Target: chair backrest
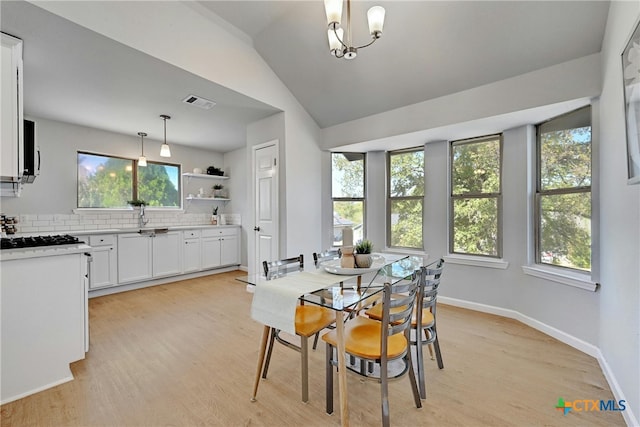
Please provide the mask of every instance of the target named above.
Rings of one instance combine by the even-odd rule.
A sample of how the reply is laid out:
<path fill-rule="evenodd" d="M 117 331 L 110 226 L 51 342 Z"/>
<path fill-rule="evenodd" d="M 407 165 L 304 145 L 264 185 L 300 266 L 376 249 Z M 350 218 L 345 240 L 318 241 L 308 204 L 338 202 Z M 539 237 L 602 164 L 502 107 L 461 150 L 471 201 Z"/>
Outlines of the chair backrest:
<path fill-rule="evenodd" d="M 270 280 L 275 277 L 283 276 L 289 273 L 296 271 L 304 271 L 304 258 L 301 253 L 298 257 L 294 257 L 285 259 L 268 262 L 269 261 L 263 261 L 263 265 L 264 273 L 267 279 Z"/>
<path fill-rule="evenodd" d="M 417 310 L 418 322 L 422 323 L 422 309 L 429 308 L 435 319 L 436 311 L 437 296 L 443 270 L 444 260 L 440 258 L 440 260 L 421 268 L 421 283 L 418 295 L 418 305 Z"/>
<path fill-rule="evenodd" d="M 387 330 L 388 334 L 382 334 L 381 346 L 382 354 L 386 354 L 387 348 L 387 337 L 393 335 L 400 333 L 404 333 L 408 339 L 414 305 L 416 305 L 417 295 L 421 282 L 421 275 L 419 271 L 415 271 L 411 276 L 392 285 L 386 282 L 384 286 L 382 308 L 382 331 Z M 400 306 L 401 310 L 391 310 Z"/>
<path fill-rule="evenodd" d="M 319 268 L 321 264 L 325 262 L 334 260 L 339 259 L 341 254 L 339 249 L 330 249 L 325 251 L 317 253 L 313 253 L 314 264 L 316 268 Z"/>

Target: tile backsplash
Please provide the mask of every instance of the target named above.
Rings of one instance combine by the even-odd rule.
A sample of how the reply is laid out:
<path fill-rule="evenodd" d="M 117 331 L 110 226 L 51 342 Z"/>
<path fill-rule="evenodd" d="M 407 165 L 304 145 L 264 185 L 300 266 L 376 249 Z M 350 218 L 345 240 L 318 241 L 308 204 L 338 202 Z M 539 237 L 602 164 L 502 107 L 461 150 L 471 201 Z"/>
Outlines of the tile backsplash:
<path fill-rule="evenodd" d="M 102 212 L 86 212 L 70 214 L 39 214 L 35 215 L 29 214 L 13 215 L 20 219 L 16 226 L 18 233 L 40 232 L 57 231 L 55 232 L 123 228 L 133 228 L 138 227 L 138 211 Z M 210 224 L 211 215 L 204 213 L 181 213 L 147 210 L 144 215 L 149 221 L 146 227 L 167 226 L 206 225 Z"/>

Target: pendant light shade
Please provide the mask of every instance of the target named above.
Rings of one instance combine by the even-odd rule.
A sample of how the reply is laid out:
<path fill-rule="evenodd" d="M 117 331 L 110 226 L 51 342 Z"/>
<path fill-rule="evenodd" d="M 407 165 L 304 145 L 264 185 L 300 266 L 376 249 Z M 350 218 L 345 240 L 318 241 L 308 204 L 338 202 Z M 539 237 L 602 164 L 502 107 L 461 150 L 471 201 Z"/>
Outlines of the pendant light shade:
<path fill-rule="evenodd" d="M 147 161 L 145 156 L 144 155 L 144 139 L 147 135 L 147 133 L 141 132 L 136 133 L 141 137 L 141 155 L 138 160 L 138 166 L 145 167 L 147 166 Z"/>
<path fill-rule="evenodd" d="M 163 157 L 171 157 L 171 153 L 169 145 L 167 144 L 166 137 L 166 121 L 171 118 L 170 116 L 166 115 L 160 115 L 164 122 L 164 141 L 161 147 L 160 156 Z"/>

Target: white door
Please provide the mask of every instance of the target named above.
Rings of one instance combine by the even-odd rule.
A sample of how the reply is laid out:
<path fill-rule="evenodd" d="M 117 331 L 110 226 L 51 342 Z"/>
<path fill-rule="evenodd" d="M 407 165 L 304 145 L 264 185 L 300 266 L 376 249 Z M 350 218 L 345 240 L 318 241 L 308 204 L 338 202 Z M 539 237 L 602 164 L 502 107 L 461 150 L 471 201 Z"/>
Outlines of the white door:
<path fill-rule="evenodd" d="M 231 265 L 240 263 L 238 256 L 238 244 L 239 244 L 237 235 L 224 235 L 221 239 L 221 265 Z"/>
<path fill-rule="evenodd" d="M 152 278 L 152 239 L 147 235 L 142 235 L 135 232 L 130 234 L 122 234 L 118 235 L 118 283 L 124 283 L 133 282 L 146 280 Z"/>
<path fill-rule="evenodd" d="M 254 148 L 254 168 L 255 198 L 254 202 L 255 216 L 255 224 L 254 228 L 255 236 L 255 249 L 254 274 L 262 271 L 262 261 L 269 261 L 278 259 L 278 162 L 278 149 L 277 140 Z"/>

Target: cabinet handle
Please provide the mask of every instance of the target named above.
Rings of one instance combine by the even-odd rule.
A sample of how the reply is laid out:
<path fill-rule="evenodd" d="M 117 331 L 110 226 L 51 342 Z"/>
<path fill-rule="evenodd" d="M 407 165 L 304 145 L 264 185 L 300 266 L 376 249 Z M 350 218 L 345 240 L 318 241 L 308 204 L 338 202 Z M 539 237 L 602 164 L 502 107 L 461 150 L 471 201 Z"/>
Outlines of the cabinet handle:
<path fill-rule="evenodd" d="M 260 227 L 259 226 L 255 226 L 254 229 L 254 231 L 260 231 Z"/>

